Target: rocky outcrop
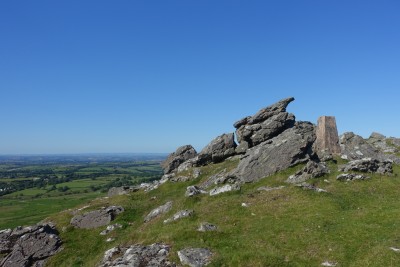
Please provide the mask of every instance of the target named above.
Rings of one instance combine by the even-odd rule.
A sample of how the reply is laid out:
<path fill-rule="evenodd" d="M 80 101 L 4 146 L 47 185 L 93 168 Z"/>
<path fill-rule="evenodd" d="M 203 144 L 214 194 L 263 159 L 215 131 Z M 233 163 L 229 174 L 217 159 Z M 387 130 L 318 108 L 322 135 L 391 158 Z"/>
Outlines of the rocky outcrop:
<path fill-rule="evenodd" d="M 127 186 L 123 186 L 121 187 L 113 187 L 109 189 L 108 193 L 108 197 L 111 197 L 119 195 L 125 195 L 134 192 L 138 191 L 140 188 L 141 187 Z"/>
<path fill-rule="evenodd" d="M 365 140 L 360 136 L 355 134 L 352 132 L 347 132 L 340 136 L 340 144 L 342 152 L 342 158 L 350 160 L 353 160 L 365 158 L 372 158 L 377 159 L 383 161 L 388 159 L 393 161 L 400 164 L 400 158 L 393 154 L 388 154 L 380 150 L 379 146 L 375 147 L 373 141 L 369 142 Z M 377 138 L 372 138 L 375 140 Z"/>
<path fill-rule="evenodd" d="M 164 214 L 170 211 L 172 207 L 173 202 L 171 201 L 170 201 L 165 204 L 155 209 L 154 209 L 145 217 L 144 222 L 148 222 L 154 219 L 159 216 L 159 215 Z"/>
<path fill-rule="evenodd" d="M 169 218 L 166 220 L 164 220 L 165 225 L 167 223 L 169 223 L 178 220 L 182 219 L 183 218 L 192 216 L 194 213 L 194 211 L 192 210 L 183 210 L 179 211 L 170 218 Z"/>
<path fill-rule="evenodd" d="M 282 170 L 299 163 L 308 161 L 312 155 L 312 147 L 315 137 L 314 125 L 307 122 L 296 122 L 295 126 L 287 130 L 275 137 L 257 146 L 247 150 L 246 154 L 242 157 L 236 170 L 231 175 L 236 177 L 243 182 L 253 182 Z"/>
<path fill-rule="evenodd" d="M 210 163 L 217 163 L 222 161 L 231 156 L 235 155 L 235 149 L 237 145 L 234 140 L 234 136 L 233 132 L 228 134 L 224 134 L 218 137 L 213 140 L 199 153 L 197 161 L 197 165 L 201 166 L 202 165 L 206 165 Z"/>
<path fill-rule="evenodd" d="M 23 228 L 19 227 L 13 230 L 9 229 L 0 231 L 0 254 L 5 254 L 4 259 L 0 260 L 0 267 L 41 266 L 43 266 L 48 258 L 56 254 L 60 249 L 62 242 L 58 235 L 58 232 L 53 224 L 44 224 L 42 225 L 37 225 Z"/>
<path fill-rule="evenodd" d="M 325 163 L 318 163 L 313 161 L 309 161 L 305 167 L 293 175 L 289 176 L 289 177 L 286 181 L 286 182 L 291 183 L 299 183 L 307 181 L 309 179 L 313 178 L 317 178 L 329 173 L 331 172 Z"/>
<path fill-rule="evenodd" d="M 368 158 L 363 158 L 365 159 L 351 161 L 347 164 L 339 167 L 339 170 L 344 172 L 355 171 L 372 173 L 385 174 L 389 174 L 393 173 L 393 162 L 388 160 L 382 161 L 380 161 L 376 159 Z"/>
<path fill-rule="evenodd" d="M 97 267 L 120 267 L 127 266 L 142 267 L 149 266 L 170 267 L 175 267 L 176 264 L 168 260 L 168 256 L 171 248 L 168 245 L 156 243 L 148 246 L 138 244 L 127 247 L 115 247 L 106 251 L 103 258 L 102 262 Z"/>
<path fill-rule="evenodd" d="M 336 121 L 335 117 L 331 116 L 323 116 L 319 117 L 316 129 L 316 140 L 314 146 L 316 152 L 321 159 L 331 154 L 336 155 L 340 155 L 341 149 L 339 144 L 338 129 L 337 131 Z"/>
<path fill-rule="evenodd" d="M 167 158 L 161 165 L 164 171 L 164 174 L 168 174 L 176 170 L 180 165 L 186 161 L 195 157 L 196 157 L 197 153 L 195 149 L 190 145 L 186 145 L 178 148 L 175 152 L 170 154 Z"/>
<path fill-rule="evenodd" d="M 110 207 L 92 211 L 85 213 L 81 215 L 76 215 L 71 219 L 70 224 L 77 228 L 88 229 L 96 228 L 107 225 L 113 220 L 114 220 L 116 216 L 124 211 L 124 208 L 119 206 L 110 206 Z"/>
<path fill-rule="evenodd" d="M 212 252 L 208 249 L 204 248 L 189 248 L 178 251 L 178 255 L 180 260 L 182 264 L 191 266 L 192 267 L 198 267 L 205 266 L 211 263 Z"/>
<path fill-rule="evenodd" d="M 250 148 L 260 144 L 278 135 L 294 125 L 295 119 L 294 115 L 286 112 L 286 106 L 295 99 L 293 97 L 284 99 L 272 105 L 262 109 L 253 116 L 246 117 L 236 122 L 233 126 L 237 129 L 236 134 L 239 145 L 237 149 L 237 153 L 245 153 L 249 147 Z"/>

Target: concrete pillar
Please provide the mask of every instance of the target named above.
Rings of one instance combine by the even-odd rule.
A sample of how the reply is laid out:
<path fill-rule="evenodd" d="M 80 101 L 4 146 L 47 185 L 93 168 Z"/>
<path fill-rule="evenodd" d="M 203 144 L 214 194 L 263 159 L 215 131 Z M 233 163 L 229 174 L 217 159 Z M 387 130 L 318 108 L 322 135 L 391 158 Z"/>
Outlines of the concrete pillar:
<path fill-rule="evenodd" d="M 337 131 L 336 120 L 334 116 L 321 116 L 318 120 L 316 131 L 316 136 L 315 147 L 317 154 L 322 154 L 329 153 L 333 155 L 338 155 L 342 152 L 339 144 L 338 129 Z"/>

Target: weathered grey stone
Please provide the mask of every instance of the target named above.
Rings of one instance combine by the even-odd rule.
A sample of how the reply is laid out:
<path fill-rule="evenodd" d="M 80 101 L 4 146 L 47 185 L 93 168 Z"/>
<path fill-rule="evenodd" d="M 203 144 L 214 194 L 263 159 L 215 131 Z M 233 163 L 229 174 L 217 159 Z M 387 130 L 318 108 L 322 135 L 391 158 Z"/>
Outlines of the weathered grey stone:
<path fill-rule="evenodd" d="M 329 154 L 338 155 L 342 152 L 339 144 L 338 129 L 337 131 L 336 121 L 335 117 L 331 116 L 323 116 L 319 117 L 316 129 L 316 140 L 314 145 L 315 151 L 319 156 L 323 154 Z"/>
<path fill-rule="evenodd" d="M 125 195 L 134 192 L 138 191 L 140 189 L 139 187 L 129 186 L 123 186 L 121 187 L 113 187 L 109 189 L 108 193 L 108 197 L 112 197 L 118 195 Z"/>
<path fill-rule="evenodd" d="M 102 226 L 108 225 L 116 216 L 124 211 L 123 207 L 117 206 L 110 206 L 110 207 L 88 212 L 81 215 L 77 215 L 72 218 L 70 222 L 70 224 L 77 228 L 89 229 L 96 228 Z"/>
<path fill-rule="evenodd" d="M 162 214 L 164 214 L 171 210 L 173 202 L 171 201 L 170 201 L 165 204 L 153 210 L 145 217 L 144 222 L 148 222 L 152 220 Z"/>
<path fill-rule="evenodd" d="M 400 165 L 400 158 L 393 154 L 388 154 L 382 151 L 381 151 L 379 147 L 375 147 L 374 145 L 369 143 L 360 136 L 355 134 L 351 132 L 347 132 L 340 136 L 340 144 L 342 152 L 342 158 L 349 160 L 353 160 L 365 158 L 372 158 L 380 160 L 380 161 L 391 160 Z"/>
<path fill-rule="evenodd" d="M 172 217 L 165 220 L 164 219 L 164 224 L 172 222 L 183 218 L 192 216 L 194 213 L 194 211 L 192 210 L 181 210 L 174 214 Z"/>
<path fill-rule="evenodd" d="M 337 180 L 342 181 L 347 181 L 358 180 L 362 180 L 369 179 L 369 177 L 362 174 L 358 174 L 346 173 L 345 174 L 341 174 L 337 176 Z"/>
<path fill-rule="evenodd" d="M 164 170 L 164 174 L 168 174 L 176 170 L 181 164 L 190 159 L 196 157 L 197 153 L 195 149 L 190 145 L 186 145 L 178 148 L 175 152 L 170 154 L 167 158 L 161 165 Z"/>
<path fill-rule="evenodd" d="M 226 185 L 219 187 L 217 187 L 211 190 L 209 194 L 210 194 L 210 196 L 218 195 L 219 194 L 232 191 L 237 191 L 241 189 L 240 185 L 236 184 L 230 185 L 232 184 L 226 184 Z"/>
<path fill-rule="evenodd" d="M 393 162 L 389 160 L 381 161 L 380 161 L 376 159 L 368 158 L 363 158 L 365 159 L 351 161 L 345 165 L 339 167 L 339 170 L 344 172 L 353 171 L 365 172 L 374 173 L 385 174 L 389 174 L 393 173 Z"/>
<path fill-rule="evenodd" d="M 325 163 L 319 163 L 310 160 L 305 167 L 297 172 L 293 175 L 289 176 L 289 177 L 286 181 L 286 182 L 291 183 L 299 183 L 304 182 L 312 178 L 317 178 L 329 173 L 331 172 Z"/>
<path fill-rule="evenodd" d="M 400 151 L 399 149 L 400 143 L 398 143 L 399 139 L 393 138 L 387 138 L 383 135 L 379 133 L 373 132 L 370 137 L 365 141 L 370 144 L 380 151 L 381 152 L 386 154 L 389 153 L 393 154 L 399 152 Z M 393 160 L 398 161 L 392 157 L 392 161 Z M 396 145 L 398 142 L 397 146 Z M 394 155 L 391 156 L 393 157 Z"/>
<path fill-rule="evenodd" d="M 42 225 L 38 225 L 22 228 L 19 227 L 12 231 L 10 229 L 0 232 L 0 239 L 1 253 L 6 255 L 0 262 L 0 267 L 40 266 L 43 266 L 48 258 L 56 254 L 60 249 L 62 242 L 58 235 L 58 231 L 56 230 L 54 225 L 48 224 L 44 224 Z"/>
<path fill-rule="evenodd" d="M 180 165 L 179 166 L 177 169 L 177 173 L 178 173 L 182 172 L 187 171 L 192 168 L 197 166 L 198 158 L 198 156 L 192 158 L 187 160 Z"/>
<path fill-rule="evenodd" d="M 127 247 L 115 247 L 106 251 L 103 258 L 102 262 L 97 267 L 164 267 L 172 267 L 176 266 L 176 264 L 168 260 L 168 256 L 171 249 L 169 245 L 161 244 L 156 243 L 148 246 L 138 244 Z"/>
<path fill-rule="evenodd" d="M 205 266 L 211 263 L 212 252 L 208 249 L 204 248 L 189 248 L 178 251 L 178 255 L 182 264 L 184 264 L 188 265 L 192 267 L 198 267 Z"/>
<path fill-rule="evenodd" d="M 193 175 L 192 173 L 193 177 L 193 178 L 197 179 L 202 173 L 201 169 L 197 168 L 194 168 L 193 171 Z"/>
<path fill-rule="evenodd" d="M 278 136 L 255 147 L 249 149 L 240 161 L 238 166 L 235 171 L 230 174 L 236 177 L 243 182 L 252 182 L 256 181 L 292 166 L 302 162 L 306 162 L 312 154 L 312 145 L 315 139 L 314 125 L 307 122 L 297 122 L 294 127 L 286 130 Z"/>
<path fill-rule="evenodd" d="M 206 165 L 210 163 L 217 163 L 222 161 L 231 156 L 235 155 L 235 149 L 237 145 L 234 140 L 234 136 L 233 132 L 228 134 L 224 134 L 218 137 L 213 140 L 199 153 L 197 163 L 199 165 Z"/>
<path fill-rule="evenodd" d="M 196 230 L 200 232 L 216 231 L 218 228 L 218 227 L 214 225 L 207 222 L 202 222 L 204 223 L 201 223 L 198 229 Z"/>
<path fill-rule="evenodd" d="M 197 186 L 188 186 L 185 194 L 186 197 L 190 197 L 201 194 L 205 194 L 208 193 Z"/>
<path fill-rule="evenodd" d="M 122 228 L 122 225 L 120 224 L 115 224 L 107 226 L 108 227 L 99 234 L 101 235 L 106 235 L 111 232 L 118 228 Z"/>

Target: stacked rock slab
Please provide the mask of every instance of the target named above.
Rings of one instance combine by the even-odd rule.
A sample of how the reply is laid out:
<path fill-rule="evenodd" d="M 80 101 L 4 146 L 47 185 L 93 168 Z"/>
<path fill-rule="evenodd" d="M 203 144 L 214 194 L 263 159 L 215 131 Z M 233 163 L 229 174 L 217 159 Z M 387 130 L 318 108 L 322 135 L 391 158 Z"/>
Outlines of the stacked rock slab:
<path fill-rule="evenodd" d="M 330 154 L 334 155 L 338 155 L 342 152 L 339 143 L 339 139 L 338 132 L 336 124 L 336 119 L 332 116 L 321 116 L 318 120 L 316 131 L 316 135 L 315 148 L 318 155 Z"/>
<path fill-rule="evenodd" d="M 222 161 L 231 156 L 235 155 L 235 149 L 237 145 L 234 140 L 234 136 L 233 132 L 228 134 L 224 134 L 218 137 L 213 140 L 199 153 L 198 158 L 196 164 L 200 166 L 202 165 L 206 165 L 210 163 L 217 163 Z"/>
<path fill-rule="evenodd" d="M 286 112 L 286 107 L 295 99 L 291 97 L 282 100 L 272 105 L 262 109 L 253 116 L 248 116 L 238 121 L 233 125 L 237 129 L 236 134 L 239 145 L 236 150 L 237 153 L 245 153 L 247 149 L 260 144 L 278 135 L 287 129 L 293 127 L 295 120 L 295 116 Z"/>

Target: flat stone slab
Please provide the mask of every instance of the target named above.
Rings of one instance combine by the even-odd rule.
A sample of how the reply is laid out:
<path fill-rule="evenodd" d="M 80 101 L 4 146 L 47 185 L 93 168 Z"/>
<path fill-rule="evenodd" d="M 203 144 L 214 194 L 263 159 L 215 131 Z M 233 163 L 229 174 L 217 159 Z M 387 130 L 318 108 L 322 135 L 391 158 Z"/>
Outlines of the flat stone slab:
<path fill-rule="evenodd" d="M 81 215 L 76 215 L 71 219 L 70 224 L 77 228 L 87 229 L 91 229 L 107 225 L 119 214 L 123 212 L 125 208 L 118 206 L 110 206 L 110 207 L 92 211 L 85 213 Z"/>
<path fill-rule="evenodd" d="M 167 223 L 169 223 L 183 218 L 192 216 L 194 213 L 194 211 L 192 210 L 182 210 L 180 211 L 173 215 L 174 216 L 166 220 L 164 220 L 165 225 Z"/>
<path fill-rule="evenodd" d="M 171 200 L 163 205 L 154 209 L 145 217 L 144 222 L 148 222 L 154 219 L 159 216 L 159 215 L 164 214 L 170 211 L 172 207 L 173 202 Z"/>
<path fill-rule="evenodd" d="M 197 231 L 202 232 L 215 231 L 219 228 L 217 226 L 207 222 L 203 222 L 205 223 L 201 223 L 198 229 L 197 230 Z"/>

